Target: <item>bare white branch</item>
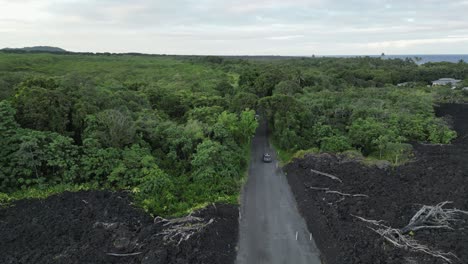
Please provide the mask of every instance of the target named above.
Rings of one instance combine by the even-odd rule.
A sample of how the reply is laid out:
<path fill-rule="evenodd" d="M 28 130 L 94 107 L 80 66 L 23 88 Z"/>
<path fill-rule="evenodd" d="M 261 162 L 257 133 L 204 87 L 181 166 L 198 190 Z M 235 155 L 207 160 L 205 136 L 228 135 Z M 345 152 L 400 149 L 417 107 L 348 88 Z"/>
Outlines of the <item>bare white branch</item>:
<path fill-rule="evenodd" d="M 310 168 L 311 172 L 327 177 L 333 180 L 338 181 L 341 183 L 342 183 L 342 180 L 336 176 L 326 173 L 311 169 Z"/>
<path fill-rule="evenodd" d="M 326 193 L 336 194 L 344 196 L 353 197 L 364 197 L 368 198 L 369 197 L 368 195 L 360 194 L 353 194 L 343 193 L 336 191 L 326 191 Z"/>
<path fill-rule="evenodd" d="M 310 189 L 322 191 L 329 191 L 329 188 L 314 187 L 313 186 L 308 188 L 310 188 Z"/>
<path fill-rule="evenodd" d="M 166 228 L 158 235 L 162 235 L 164 240 L 169 243 L 177 243 L 178 246 L 182 242 L 188 240 L 192 236 L 197 233 L 201 231 L 206 227 L 214 222 L 214 219 L 210 219 L 209 221 L 205 221 L 204 219 L 199 217 L 195 217 L 190 214 L 189 216 L 179 218 L 171 219 L 170 220 L 159 217 L 155 218 L 154 222 L 162 224 Z"/>
<path fill-rule="evenodd" d="M 421 244 L 410 236 L 404 236 L 399 229 L 395 229 L 387 226 L 381 223 L 381 221 L 371 220 L 365 219 L 361 217 L 353 216 L 367 223 L 371 223 L 376 228 L 368 227 L 368 228 L 381 236 L 388 242 L 394 246 L 398 248 L 416 252 L 420 252 L 443 260 L 448 263 L 452 263 L 454 260 L 458 259 L 457 256 L 450 252 L 443 252 L 438 250 L 430 249 L 428 246 Z"/>
<path fill-rule="evenodd" d="M 114 253 L 106 253 L 107 255 L 119 257 L 133 256 L 138 255 L 143 253 L 141 252 L 136 252 L 134 253 L 128 253 L 124 254 Z"/>
<path fill-rule="evenodd" d="M 329 188 L 325 188 L 310 186 L 309 188 L 313 190 L 322 191 L 329 194 L 335 194 L 348 197 L 363 197 L 367 198 L 370 196 L 363 194 L 351 194 L 339 192 L 340 191 L 330 190 Z"/>
<path fill-rule="evenodd" d="M 383 237 L 388 242 L 396 247 L 416 252 L 420 252 L 443 260 L 448 263 L 452 263 L 454 260 L 458 260 L 457 256 L 450 252 L 443 252 L 438 250 L 432 249 L 425 245 L 421 244 L 410 236 L 405 235 L 412 231 L 413 232 L 424 229 L 444 229 L 453 230 L 452 223 L 460 220 L 461 215 L 468 215 L 468 212 L 457 209 L 445 209 L 444 206 L 452 202 L 446 201 L 433 206 L 423 205 L 421 209 L 412 217 L 408 225 L 400 229 L 393 228 L 385 225 L 382 221 L 371 220 L 361 217 L 353 215 L 352 216 L 362 221 L 371 224 L 368 228 Z"/>
<path fill-rule="evenodd" d="M 445 201 L 433 206 L 423 205 L 421 209 L 413 216 L 407 226 L 401 228 L 401 232 L 405 234 L 411 231 L 415 231 L 423 229 L 449 229 L 453 230 L 451 223 L 459 220 L 462 215 L 468 215 L 468 212 L 456 209 L 450 209 L 442 208 L 448 204 L 453 203 L 449 201 Z"/>

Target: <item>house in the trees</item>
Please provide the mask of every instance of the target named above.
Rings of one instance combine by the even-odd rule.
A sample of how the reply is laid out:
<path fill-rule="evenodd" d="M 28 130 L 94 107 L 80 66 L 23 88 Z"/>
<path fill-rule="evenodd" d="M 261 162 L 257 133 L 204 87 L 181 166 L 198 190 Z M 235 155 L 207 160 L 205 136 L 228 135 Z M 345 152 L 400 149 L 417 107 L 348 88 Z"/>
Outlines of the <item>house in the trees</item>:
<path fill-rule="evenodd" d="M 441 86 L 452 85 L 450 86 L 455 87 L 461 83 L 461 80 L 459 80 L 451 78 L 442 78 L 438 80 L 432 82 L 432 86 Z"/>

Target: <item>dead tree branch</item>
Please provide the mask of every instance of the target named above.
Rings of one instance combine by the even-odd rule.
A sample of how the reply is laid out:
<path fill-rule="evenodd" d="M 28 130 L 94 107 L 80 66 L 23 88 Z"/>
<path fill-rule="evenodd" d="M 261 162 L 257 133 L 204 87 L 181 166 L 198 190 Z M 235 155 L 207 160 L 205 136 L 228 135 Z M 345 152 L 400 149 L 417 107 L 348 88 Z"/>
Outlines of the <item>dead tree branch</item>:
<path fill-rule="evenodd" d="M 392 228 L 382 224 L 382 221 L 370 220 L 357 216 L 353 215 L 352 216 L 362 221 L 370 224 L 375 227 L 367 227 L 371 230 L 378 234 L 388 242 L 394 246 L 398 248 L 416 252 L 420 252 L 434 257 L 442 259 L 448 263 L 452 263 L 455 259 L 459 259 L 453 253 L 449 252 L 444 252 L 432 249 L 425 245 L 420 244 L 419 242 L 412 238 L 401 233 L 399 229 Z"/>
<path fill-rule="evenodd" d="M 308 187 L 313 190 L 324 191 L 329 191 L 329 188 L 314 187 L 312 186 L 313 187 Z"/>
<path fill-rule="evenodd" d="M 341 195 L 341 196 L 352 197 L 364 197 L 368 198 L 370 196 L 363 194 L 353 194 L 343 193 L 338 191 L 330 190 L 329 188 L 325 188 L 315 187 L 311 186 L 313 187 L 309 187 L 310 189 L 320 191 L 324 191 L 325 193 Z"/>
<path fill-rule="evenodd" d="M 311 169 L 310 168 L 311 172 L 327 177 L 333 180 L 338 181 L 341 183 L 342 183 L 342 180 L 336 176 L 326 173 Z"/>
<path fill-rule="evenodd" d="M 443 207 L 452 202 L 446 201 L 433 206 L 429 206 L 425 205 L 413 216 L 408 225 L 400 229 L 393 228 L 385 225 L 382 221 L 371 220 L 361 217 L 353 215 L 352 216 L 364 222 L 371 224 L 368 228 L 381 236 L 388 242 L 396 247 L 416 252 L 420 252 L 443 260 L 448 263 L 452 263 L 454 260 L 458 260 L 457 256 L 450 252 L 443 252 L 438 250 L 432 249 L 425 245 L 421 244 L 410 236 L 406 235 L 410 232 L 425 229 L 446 229 L 453 230 L 452 223 L 460 220 L 461 215 L 468 215 L 468 212 L 456 209 L 444 209 Z"/>
<path fill-rule="evenodd" d="M 353 197 L 364 197 L 368 198 L 369 197 L 368 195 L 360 194 L 353 194 L 343 193 L 336 191 L 326 191 L 326 193 L 336 194 L 344 196 Z"/>
<path fill-rule="evenodd" d="M 133 253 L 122 254 L 116 253 L 106 253 L 107 255 L 119 257 L 134 256 L 144 253 L 142 252 L 137 252 Z"/>
<path fill-rule="evenodd" d="M 173 225 L 178 224 L 192 222 L 202 222 L 203 220 L 202 218 L 191 216 L 193 215 L 187 215 L 189 216 L 178 218 L 170 219 L 170 220 L 159 217 L 156 217 L 154 222 L 157 223 L 163 223 L 163 226 Z"/>
<path fill-rule="evenodd" d="M 446 229 L 453 230 L 451 223 L 459 220 L 461 215 L 468 215 L 468 212 L 456 209 L 446 209 L 442 207 L 453 202 L 446 201 L 438 204 L 434 206 L 429 206 L 425 205 L 413 216 L 408 225 L 402 228 L 401 231 L 404 234 L 408 233 L 411 231 L 415 231 L 423 229 Z"/>
<path fill-rule="evenodd" d="M 210 219 L 209 221 L 205 221 L 204 219 L 199 217 L 195 217 L 190 214 L 186 217 L 171 219 L 170 220 L 159 217 L 156 217 L 154 221 L 156 224 L 160 223 L 166 228 L 158 234 L 163 236 L 164 241 L 171 243 L 177 243 L 178 246 L 182 242 L 188 240 L 192 236 L 197 233 L 198 233 L 208 226 L 214 222 L 214 219 Z"/>

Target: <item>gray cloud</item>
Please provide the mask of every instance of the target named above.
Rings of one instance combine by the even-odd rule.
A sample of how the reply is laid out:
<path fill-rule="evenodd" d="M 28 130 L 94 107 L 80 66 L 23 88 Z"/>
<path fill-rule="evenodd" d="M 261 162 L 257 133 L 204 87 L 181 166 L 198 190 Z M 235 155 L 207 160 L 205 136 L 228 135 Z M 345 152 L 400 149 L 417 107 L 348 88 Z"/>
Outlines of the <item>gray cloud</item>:
<path fill-rule="evenodd" d="M 335 54 L 424 53 L 468 53 L 468 18 L 464 14 L 468 7 L 468 0 L 455 0 L 445 3 L 433 0 L 394 1 L 376 0 L 291 0 L 287 1 L 271 0 L 240 0 L 236 1 L 194 0 L 151 1 L 147 0 L 20 0 L 14 1 L 0 0 L 0 31 L 2 35 L 0 46 L 53 45 L 76 51 L 108 51 L 119 52 L 134 51 L 154 53 L 199 54 L 275 54 L 290 55 Z"/>

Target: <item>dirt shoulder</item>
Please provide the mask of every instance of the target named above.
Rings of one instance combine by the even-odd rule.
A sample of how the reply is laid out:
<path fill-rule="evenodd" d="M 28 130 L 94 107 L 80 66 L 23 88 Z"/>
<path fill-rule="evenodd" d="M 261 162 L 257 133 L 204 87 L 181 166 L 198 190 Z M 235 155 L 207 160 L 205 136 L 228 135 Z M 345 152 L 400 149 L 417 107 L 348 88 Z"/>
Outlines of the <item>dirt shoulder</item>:
<path fill-rule="evenodd" d="M 179 244 L 180 236 L 174 236 L 174 243 L 164 239 L 164 233 L 172 226 L 166 222 L 159 221 L 155 223 L 153 218 L 141 210 L 134 207 L 128 193 L 120 192 L 87 191 L 75 193 L 68 192 L 50 197 L 44 200 L 23 200 L 14 203 L 12 207 L 0 209 L 0 263 L 10 264 L 17 263 L 153 263 L 234 263 L 238 231 L 238 206 L 221 204 L 212 205 L 192 214 L 203 223 L 211 223 Z M 114 256 L 108 254 L 120 254 L 139 253 L 133 256 Z"/>
<path fill-rule="evenodd" d="M 468 105 L 457 105 L 449 104 L 440 106 L 437 111 L 438 116 L 451 115 L 459 137 L 452 146 L 415 145 L 416 159 L 412 162 L 396 168 L 381 169 L 366 166 L 339 156 L 325 154 L 316 156 L 310 155 L 285 166 L 289 182 L 296 198 L 301 213 L 304 217 L 327 264 L 373 263 L 390 263 L 394 264 L 409 263 L 445 263 L 440 260 L 423 254 L 416 254 L 394 248 L 368 228 L 366 224 L 354 218 L 352 214 L 375 220 L 384 220 L 388 225 L 398 228 L 405 226 L 422 205 L 434 205 L 444 201 L 453 201 L 453 207 L 468 211 Z M 452 252 L 460 258 L 460 263 L 468 263 L 468 217 L 457 226 L 457 230 L 424 230 L 415 232 L 414 238 L 428 246 L 446 252 Z M 344 199 L 339 195 L 311 189 L 310 187 L 327 188 L 345 193 L 369 195 L 369 197 L 348 197 Z M 331 174 L 342 178 L 342 183 L 312 172 L 311 169 Z"/>

